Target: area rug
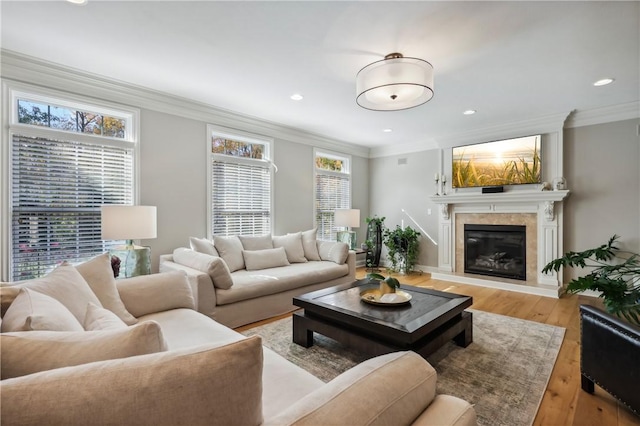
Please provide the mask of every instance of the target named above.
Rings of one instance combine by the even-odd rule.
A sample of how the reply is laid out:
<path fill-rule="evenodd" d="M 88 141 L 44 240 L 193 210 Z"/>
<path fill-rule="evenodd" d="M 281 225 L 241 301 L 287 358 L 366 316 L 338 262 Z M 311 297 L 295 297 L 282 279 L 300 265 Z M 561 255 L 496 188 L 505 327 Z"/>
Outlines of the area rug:
<path fill-rule="evenodd" d="M 480 425 L 530 426 L 535 418 L 564 337 L 565 328 L 547 325 L 479 311 L 473 309 L 473 343 L 466 348 L 457 347 L 453 342 L 448 343 L 427 359 L 438 373 L 437 392 L 457 396 L 474 404 Z M 331 339 L 315 333 L 313 347 L 304 348 L 292 342 L 292 326 L 291 317 L 274 322 L 244 331 L 245 335 L 260 335 L 263 339 L 263 344 L 322 380 L 326 382 L 366 359 L 366 355 L 350 349 Z"/>

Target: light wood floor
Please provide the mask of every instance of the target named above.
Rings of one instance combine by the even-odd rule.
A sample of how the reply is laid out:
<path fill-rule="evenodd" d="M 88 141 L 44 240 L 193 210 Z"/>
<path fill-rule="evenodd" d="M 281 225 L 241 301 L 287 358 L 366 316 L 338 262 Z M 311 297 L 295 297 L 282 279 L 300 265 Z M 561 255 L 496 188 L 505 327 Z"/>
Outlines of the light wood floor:
<path fill-rule="evenodd" d="M 402 283 L 472 296 L 474 301 L 472 308 L 483 311 L 564 327 L 566 331 L 563 343 L 533 426 L 547 425 L 604 426 L 640 425 L 640 419 L 629 410 L 597 386 L 594 395 L 582 391 L 580 386 L 579 331 L 579 304 L 600 305 L 599 299 L 589 297 L 572 295 L 557 299 L 430 279 L 429 274 L 413 274 L 409 276 L 397 276 Z M 356 275 L 360 279 L 367 273 L 363 268 L 359 268 Z M 237 330 L 243 330 L 272 320 L 243 327 Z"/>

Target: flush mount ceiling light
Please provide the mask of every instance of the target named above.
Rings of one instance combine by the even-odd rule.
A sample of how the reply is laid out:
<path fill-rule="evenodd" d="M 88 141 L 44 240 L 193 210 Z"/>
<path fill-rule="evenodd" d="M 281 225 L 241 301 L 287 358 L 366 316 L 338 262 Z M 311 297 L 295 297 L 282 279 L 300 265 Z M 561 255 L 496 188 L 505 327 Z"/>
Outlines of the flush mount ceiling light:
<path fill-rule="evenodd" d="M 372 110 L 385 111 L 401 110 L 415 107 L 425 103 L 433 97 L 433 66 L 428 62 L 421 59 L 405 57 L 399 53 L 391 53 L 382 60 L 367 65 L 358 72 L 356 79 L 357 96 L 356 101 L 361 107 Z"/>
<path fill-rule="evenodd" d="M 298 101 L 303 99 L 303 96 L 300 94 L 297 93 L 292 95 L 291 94 L 290 99 L 291 99 L 295 101 Z"/>

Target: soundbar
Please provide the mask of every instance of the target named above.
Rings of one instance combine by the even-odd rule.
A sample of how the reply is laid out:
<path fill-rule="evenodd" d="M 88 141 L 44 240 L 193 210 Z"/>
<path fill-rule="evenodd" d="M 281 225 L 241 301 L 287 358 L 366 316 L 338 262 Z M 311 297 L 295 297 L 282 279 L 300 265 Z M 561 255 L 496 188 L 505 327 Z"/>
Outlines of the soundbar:
<path fill-rule="evenodd" d="M 491 187 L 483 187 L 482 189 L 482 193 L 500 193 L 504 192 L 504 187 L 502 186 L 495 186 Z"/>

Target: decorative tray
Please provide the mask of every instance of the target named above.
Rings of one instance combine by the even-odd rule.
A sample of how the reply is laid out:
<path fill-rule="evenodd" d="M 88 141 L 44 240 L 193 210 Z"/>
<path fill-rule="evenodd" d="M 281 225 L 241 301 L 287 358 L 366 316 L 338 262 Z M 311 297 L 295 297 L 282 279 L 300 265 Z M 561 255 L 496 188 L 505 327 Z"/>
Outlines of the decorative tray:
<path fill-rule="evenodd" d="M 412 298 L 410 294 L 401 290 L 398 290 L 394 293 L 382 294 L 379 289 L 369 289 L 361 292 L 360 295 L 362 301 L 370 304 L 384 306 L 398 306 L 408 304 Z"/>

